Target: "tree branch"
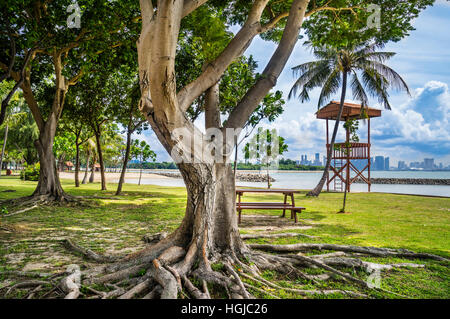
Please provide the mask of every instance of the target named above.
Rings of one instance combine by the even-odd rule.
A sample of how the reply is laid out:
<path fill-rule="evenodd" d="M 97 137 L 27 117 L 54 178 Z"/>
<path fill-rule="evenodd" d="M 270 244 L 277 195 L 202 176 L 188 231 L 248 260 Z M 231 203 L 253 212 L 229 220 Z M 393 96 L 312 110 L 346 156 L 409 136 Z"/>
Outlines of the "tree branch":
<path fill-rule="evenodd" d="M 253 39 L 257 35 L 261 32 L 260 18 L 269 0 L 256 0 L 253 5 L 250 11 L 247 19 L 244 25 L 216 59 L 207 65 L 205 69 L 199 77 L 180 90 L 177 96 L 178 102 L 181 109 L 184 113 L 198 96 L 199 96 L 218 81 L 227 68 L 238 56 L 242 55 Z"/>
<path fill-rule="evenodd" d="M 295 0 L 291 7 L 287 23 L 281 40 L 277 48 L 263 72 L 261 77 L 255 84 L 246 94 L 236 107 L 232 111 L 227 121 L 226 127 L 231 128 L 240 128 L 244 126 L 251 113 L 255 110 L 259 103 L 270 90 L 274 86 L 290 55 L 298 39 L 298 35 L 304 19 L 306 10 L 309 0 Z"/>
<path fill-rule="evenodd" d="M 317 7 L 309 11 L 305 14 L 305 17 L 308 17 L 314 14 L 315 13 L 322 11 L 329 11 L 338 12 L 345 11 L 349 11 L 353 14 L 356 15 L 355 9 L 365 10 L 364 9 L 363 7 L 357 6 L 344 8 L 340 8 L 332 7 L 325 5 L 326 6 L 318 7 Z"/>
<path fill-rule="evenodd" d="M 153 17 L 154 7 L 153 9 L 152 1 L 150 0 L 140 0 L 141 15 L 142 19 L 142 24 L 143 26 L 149 24 Z"/>
<path fill-rule="evenodd" d="M 184 3 L 183 8 L 182 17 L 184 17 L 188 15 L 196 9 L 208 1 L 209 0 L 185 0 Z"/>
<path fill-rule="evenodd" d="M 9 65 L 5 73 L 1 76 L 0 77 L 0 82 L 3 82 L 3 80 L 7 79 L 11 76 L 11 72 L 14 64 L 15 63 L 16 47 L 14 38 L 11 36 L 10 46 L 10 50 L 11 60 Z M 0 122 L 1 124 L 1 120 Z"/>
<path fill-rule="evenodd" d="M 205 129 L 212 128 L 220 128 L 221 124 L 220 122 L 219 101 L 219 83 L 216 83 L 206 91 L 205 108 Z"/>
<path fill-rule="evenodd" d="M 78 73 L 67 82 L 67 86 L 70 86 L 75 85 L 84 73 L 85 72 L 81 69 Z"/>
<path fill-rule="evenodd" d="M 282 19 L 289 16 L 289 12 L 283 12 L 272 19 L 267 23 L 261 27 L 261 33 L 263 33 L 275 27 L 278 22 Z"/>
<path fill-rule="evenodd" d="M 9 76 L 11 76 L 11 74 L 16 82 L 14 86 L 3 101 L 2 101 L 0 113 L 0 125 L 4 122 L 6 115 L 6 109 L 10 100 L 15 93 L 19 87 L 21 87 L 25 79 L 25 77 L 26 69 L 31 60 L 33 53 L 33 49 L 30 49 L 26 54 L 22 68 L 19 74 L 15 72 L 14 73 L 8 68 L 9 72 L 8 70 Z"/>

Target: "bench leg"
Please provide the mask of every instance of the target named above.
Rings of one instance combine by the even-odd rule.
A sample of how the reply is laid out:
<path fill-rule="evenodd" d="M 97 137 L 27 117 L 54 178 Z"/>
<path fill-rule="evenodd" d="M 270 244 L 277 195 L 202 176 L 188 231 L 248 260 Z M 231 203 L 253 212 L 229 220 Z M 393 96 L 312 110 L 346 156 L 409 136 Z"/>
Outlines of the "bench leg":
<path fill-rule="evenodd" d="M 243 211 L 239 209 L 238 212 L 239 215 L 238 220 L 238 224 L 242 223 L 241 222 L 241 211 Z"/>
<path fill-rule="evenodd" d="M 287 194 L 284 194 L 284 204 L 288 203 L 287 202 Z M 283 212 L 282 217 L 285 217 L 285 211 L 287 210 L 283 209 Z"/>
<path fill-rule="evenodd" d="M 293 193 L 290 195 L 291 199 L 291 203 L 292 207 L 296 207 L 295 206 L 294 194 Z M 291 220 L 294 216 L 295 215 L 296 217 L 296 212 L 295 214 L 291 209 Z"/>
<path fill-rule="evenodd" d="M 301 214 L 302 210 L 303 209 L 301 209 L 293 211 L 293 213 L 295 217 L 295 223 L 299 222 L 298 221 L 298 219 L 297 214 Z"/>

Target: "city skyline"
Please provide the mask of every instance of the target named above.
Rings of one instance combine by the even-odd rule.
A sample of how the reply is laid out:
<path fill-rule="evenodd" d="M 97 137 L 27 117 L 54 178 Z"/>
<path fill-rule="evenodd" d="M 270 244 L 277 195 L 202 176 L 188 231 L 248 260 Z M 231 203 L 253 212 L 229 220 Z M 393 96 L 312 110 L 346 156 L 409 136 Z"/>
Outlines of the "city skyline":
<path fill-rule="evenodd" d="M 375 155 L 371 157 L 371 169 L 375 171 L 376 170 L 386 170 L 386 166 L 390 170 L 450 170 L 450 164 L 441 162 L 435 162 L 435 158 L 424 158 L 423 161 L 409 161 L 409 165 L 406 160 L 399 160 L 396 165 L 391 165 L 393 164 L 390 160 L 390 156 Z M 299 159 L 294 159 L 298 165 L 315 166 L 325 166 L 326 156 L 321 153 L 314 153 L 314 155 L 310 157 L 310 154 L 302 154 Z M 367 160 L 352 160 L 356 167 L 363 168 L 367 164 Z M 320 156 L 322 155 L 322 161 L 320 161 Z M 282 158 L 288 159 L 284 155 Z"/>

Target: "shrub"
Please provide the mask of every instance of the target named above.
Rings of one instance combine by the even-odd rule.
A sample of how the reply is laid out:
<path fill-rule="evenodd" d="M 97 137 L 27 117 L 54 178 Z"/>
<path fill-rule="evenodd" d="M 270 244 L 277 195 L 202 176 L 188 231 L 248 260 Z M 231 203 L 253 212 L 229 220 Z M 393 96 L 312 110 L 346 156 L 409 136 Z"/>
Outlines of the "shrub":
<path fill-rule="evenodd" d="M 20 178 L 24 180 L 34 181 L 38 181 L 39 180 L 40 164 L 38 163 L 34 165 L 30 165 L 25 168 L 25 170 L 22 170 L 20 174 Z"/>

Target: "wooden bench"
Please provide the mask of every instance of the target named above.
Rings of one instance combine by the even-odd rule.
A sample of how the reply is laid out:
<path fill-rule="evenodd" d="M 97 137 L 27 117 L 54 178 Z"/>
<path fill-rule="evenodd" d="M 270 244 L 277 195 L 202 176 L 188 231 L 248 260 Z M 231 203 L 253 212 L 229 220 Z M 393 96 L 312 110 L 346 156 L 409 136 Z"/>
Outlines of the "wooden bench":
<path fill-rule="evenodd" d="M 291 213 L 291 219 L 293 218 L 296 224 L 298 222 L 297 213 L 300 213 L 307 208 L 295 206 L 295 203 L 293 193 L 299 193 L 298 191 L 285 189 L 236 189 L 236 193 L 238 196 L 238 201 L 236 204 L 236 209 L 239 214 L 239 223 L 241 223 L 241 214 L 242 210 L 283 210 L 283 218 L 285 215 L 285 211 L 290 209 Z M 284 195 L 284 203 L 276 202 L 241 202 L 241 198 L 245 192 L 254 193 L 278 193 Z M 287 203 L 287 199 L 288 195 L 291 199 L 291 203 Z"/>
<path fill-rule="evenodd" d="M 291 218 L 293 217 L 296 224 L 298 222 L 297 213 L 300 214 L 303 210 L 307 209 L 303 207 L 294 207 L 288 204 L 284 205 L 285 204 L 273 203 L 240 203 L 240 205 L 237 204 L 237 210 L 239 214 L 239 218 L 238 220 L 240 224 L 241 222 L 241 214 L 242 210 L 283 210 L 283 211 L 287 210 L 291 210 Z"/>

